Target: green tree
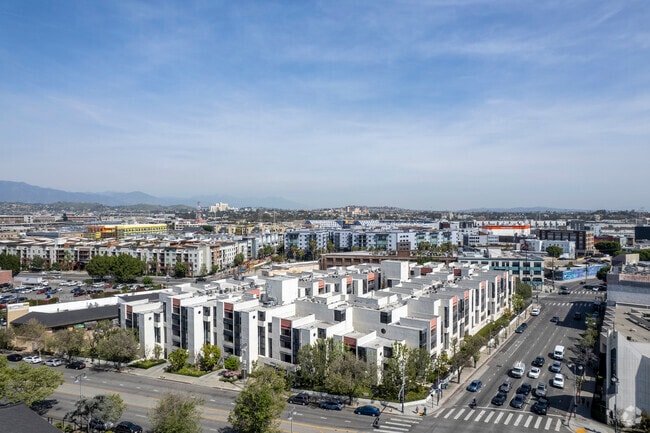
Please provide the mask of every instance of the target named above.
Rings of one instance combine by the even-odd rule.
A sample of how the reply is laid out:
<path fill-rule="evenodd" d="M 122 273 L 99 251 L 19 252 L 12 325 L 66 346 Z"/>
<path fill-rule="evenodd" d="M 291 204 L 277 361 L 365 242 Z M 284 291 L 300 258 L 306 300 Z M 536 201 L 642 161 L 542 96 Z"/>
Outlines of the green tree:
<path fill-rule="evenodd" d="M 12 276 L 16 276 L 21 270 L 20 257 L 17 255 L 13 255 L 5 253 L 0 253 L 0 269 L 8 270 L 12 270 Z"/>
<path fill-rule="evenodd" d="M 157 433 L 198 433 L 202 431 L 201 423 L 201 414 L 198 407 L 203 403 L 203 400 L 192 396 L 175 393 L 168 393 L 163 397 L 149 414 L 149 419 L 151 423 L 153 431 Z"/>
<path fill-rule="evenodd" d="M 112 257 L 107 256 L 103 255 L 98 255 L 90 259 L 85 268 L 88 274 L 92 278 L 99 279 L 103 279 L 111 274 L 112 266 Z"/>
<path fill-rule="evenodd" d="M 89 398 L 82 398 L 75 403 L 75 409 L 65 415 L 65 419 L 73 422 L 80 426 L 88 423 L 91 418 L 97 418 L 107 422 L 111 422 L 115 423 L 121 418 L 123 413 L 127 406 L 119 394 L 112 394 L 108 395 L 99 395 Z"/>
<path fill-rule="evenodd" d="M 188 275 L 189 269 L 187 264 L 182 262 L 177 262 L 174 267 L 174 276 L 177 278 L 184 278 Z"/>
<path fill-rule="evenodd" d="M 134 360 L 137 356 L 139 351 L 139 347 L 136 335 L 133 331 L 129 329 L 115 328 L 106 333 L 99 341 L 97 345 L 98 354 L 100 358 L 114 363 L 116 369 L 120 370 L 123 364 Z"/>
<path fill-rule="evenodd" d="M 511 303 L 514 310 L 518 315 L 521 311 L 522 311 L 525 306 L 525 301 L 524 297 L 520 294 L 516 293 L 512 295 L 511 299 Z"/>
<path fill-rule="evenodd" d="M 224 368 L 231 371 L 239 370 L 240 364 L 240 359 L 235 356 L 229 356 L 224 362 Z"/>
<path fill-rule="evenodd" d="M 547 254 L 551 257 L 555 258 L 559 258 L 562 254 L 564 250 L 560 247 L 555 245 L 552 245 L 546 248 L 546 250 Z"/>
<path fill-rule="evenodd" d="M 52 344 L 58 353 L 64 354 L 70 359 L 80 355 L 84 350 L 86 345 L 85 334 L 85 330 L 82 328 L 75 328 L 71 329 L 66 329 L 55 332 L 52 339 Z"/>
<path fill-rule="evenodd" d="M 297 378 L 301 386 L 308 388 L 317 388 L 325 386 L 325 379 L 329 373 L 329 369 L 333 361 L 343 353 L 345 349 L 342 342 L 336 341 L 332 337 L 325 339 L 319 339 L 312 345 L 304 345 L 300 347 L 297 358 L 298 362 Z"/>
<path fill-rule="evenodd" d="M 142 284 L 146 286 L 153 286 L 154 282 L 152 277 L 148 276 L 146 276 L 142 278 Z"/>
<path fill-rule="evenodd" d="M 185 366 L 189 357 L 189 352 L 184 349 L 178 348 L 169 354 L 168 357 L 169 366 L 167 367 L 167 371 L 174 372 L 178 371 Z"/>
<path fill-rule="evenodd" d="M 233 263 L 235 267 L 238 267 L 242 265 L 245 260 L 245 257 L 243 253 L 237 253 L 234 258 Z"/>
<path fill-rule="evenodd" d="M 40 351 L 43 349 L 46 337 L 47 328 L 40 322 L 36 318 L 31 318 L 24 324 L 16 327 L 15 330 L 16 335 L 24 338 L 30 341 L 34 350 Z"/>
<path fill-rule="evenodd" d="M 613 241 L 602 241 L 595 243 L 594 247 L 601 253 L 608 255 L 612 255 L 621 249 L 620 243 Z"/>
<path fill-rule="evenodd" d="M 515 293 L 525 300 L 530 299 L 532 296 L 532 286 L 529 284 L 523 282 L 518 278 L 516 279 L 515 288 Z"/>
<path fill-rule="evenodd" d="M 378 391 L 379 395 L 387 399 L 395 399 L 400 397 L 399 393 L 402 385 L 402 363 L 406 364 L 408 357 L 408 351 L 407 347 L 400 343 L 395 342 L 392 347 L 392 356 L 384 361 L 384 368 L 382 372 L 382 380 L 378 387 Z M 407 388 L 409 387 L 407 383 Z"/>
<path fill-rule="evenodd" d="M 217 367 L 219 363 L 221 356 L 221 351 L 219 347 L 215 345 L 208 344 L 204 344 L 202 348 L 200 362 L 201 369 L 205 371 L 211 371 Z"/>
<path fill-rule="evenodd" d="M 235 405 L 228 418 L 234 430 L 240 433 L 274 433 L 279 432 L 279 417 L 286 403 L 286 381 L 283 373 L 267 366 L 262 366 L 254 370 L 249 377 L 243 390 L 239 393 Z"/>
<path fill-rule="evenodd" d="M 0 400 L 4 400 L 8 403 L 14 403 L 23 402 L 28 406 L 35 402 L 43 400 L 52 394 L 56 388 L 64 382 L 63 374 L 56 370 L 43 365 L 35 367 L 23 362 L 18 363 L 15 367 L 9 367 L 6 357 L 0 357 Z"/>
<path fill-rule="evenodd" d="M 466 353 L 468 358 L 473 362 L 474 368 L 478 362 L 480 358 L 481 352 L 481 348 L 485 346 L 487 342 L 485 338 L 478 334 L 472 335 L 466 334 L 464 338 L 464 342 L 463 349 Z"/>
<path fill-rule="evenodd" d="M 163 349 L 161 345 L 157 344 L 155 344 L 153 350 L 153 355 L 155 360 L 159 360 L 163 352 Z"/>
<path fill-rule="evenodd" d="M 611 266 L 604 266 L 598 270 L 596 275 L 597 279 L 598 279 L 605 282 L 607 281 L 607 275 L 609 272 L 611 268 Z"/>
<path fill-rule="evenodd" d="M 45 260 L 42 256 L 38 255 L 35 255 L 32 259 L 30 264 L 30 268 L 32 271 L 39 272 L 45 268 L 46 262 L 45 264 Z"/>
<path fill-rule="evenodd" d="M 2 327 L 0 330 L 0 349 L 7 350 L 13 348 L 13 342 L 15 337 L 15 333 L 12 327 Z"/>
<path fill-rule="evenodd" d="M 203 231 L 210 233 L 214 233 L 215 229 L 215 227 L 211 225 L 207 224 L 205 225 L 203 225 L 200 227 L 204 230 Z"/>
<path fill-rule="evenodd" d="M 132 282 L 136 280 L 137 277 L 144 275 L 146 268 L 145 263 L 138 259 L 127 254 L 121 254 L 113 258 L 110 269 L 113 276 L 117 282 L 122 283 Z"/>
<path fill-rule="evenodd" d="M 325 385 L 328 392 L 337 395 L 346 395 L 349 399 L 349 404 L 352 404 L 353 397 L 359 394 L 361 390 L 369 390 L 374 383 L 376 376 L 376 371 L 363 361 L 359 359 L 351 352 L 346 350 L 339 356 L 335 358 L 329 368 L 329 373 L 325 379 Z"/>

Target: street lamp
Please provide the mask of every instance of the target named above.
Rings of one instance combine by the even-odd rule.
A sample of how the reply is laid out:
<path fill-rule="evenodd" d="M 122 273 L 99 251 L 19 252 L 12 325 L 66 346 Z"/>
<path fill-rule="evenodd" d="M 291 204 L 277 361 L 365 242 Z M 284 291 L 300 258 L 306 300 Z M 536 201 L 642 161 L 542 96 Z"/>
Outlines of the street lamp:
<path fill-rule="evenodd" d="M 293 418 L 296 413 L 295 406 L 293 406 L 289 414 L 288 420 L 290 421 L 290 432 L 293 433 Z"/>
<path fill-rule="evenodd" d="M 615 433 L 618 433 L 618 424 L 617 403 L 617 397 L 618 385 L 619 381 L 617 377 L 616 376 L 612 376 L 611 378 L 611 382 L 614 387 L 614 398 L 615 396 L 614 405 L 613 419 L 614 423 Z"/>
<path fill-rule="evenodd" d="M 405 359 L 403 356 L 401 363 L 402 385 L 399 393 L 399 397 L 401 402 L 401 412 L 404 413 L 405 389 Z"/>
<path fill-rule="evenodd" d="M 83 379 L 87 379 L 87 375 L 85 372 L 74 377 L 74 383 L 79 383 L 79 398 L 80 400 L 83 398 L 82 393 L 82 381 Z"/>

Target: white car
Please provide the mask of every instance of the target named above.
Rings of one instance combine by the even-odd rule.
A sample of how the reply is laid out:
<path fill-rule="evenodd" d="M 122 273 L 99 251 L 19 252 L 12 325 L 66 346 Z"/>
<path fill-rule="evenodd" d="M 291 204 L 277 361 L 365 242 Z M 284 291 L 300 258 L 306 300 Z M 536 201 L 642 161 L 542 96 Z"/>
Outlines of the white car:
<path fill-rule="evenodd" d="M 44 364 L 48 366 L 52 366 L 54 367 L 62 365 L 62 361 L 60 359 L 56 358 L 53 358 L 46 360 Z"/>
<path fill-rule="evenodd" d="M 538 308 L 533 308 L 531 311 L 531 316 L 538 316 L 540 313 L 540 309 Z"/>
<path fill-rule="evenodd" d="M 531 367 L 528 373 L 528 377 L 536 379 L 540 377 L 539 376 L 541 372 L 540 368 L 536 367 Z"/>
<path fill-rule="evenodd" d="M 23 358 L 24 361 L 31 364 L 37 364 L 42 362 L 42 360 L 40 356 L 38 355 L 31 355 Z"/>
<path fill-rule="evenodd" d="M 552 381 L 552 385 L 555 387 L 560 388 L 564 388 L 564 376 L 561 374 L 556 374 L 553 379 Z"/>

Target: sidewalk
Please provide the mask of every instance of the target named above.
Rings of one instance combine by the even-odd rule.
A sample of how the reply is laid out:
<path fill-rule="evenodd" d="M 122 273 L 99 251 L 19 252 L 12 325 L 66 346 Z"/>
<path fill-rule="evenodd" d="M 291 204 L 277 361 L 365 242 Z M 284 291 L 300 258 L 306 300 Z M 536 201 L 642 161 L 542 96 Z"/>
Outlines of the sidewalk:
<path fill-rule="evenodd" d="M 232 382 L 222 380 L 223 376 L 220 375 L 220 371 L 212 372 L 199 377 L 186 376 L 177 374 L 169 373 L 165 371 L 166 364 L 162 364 L 148 369 L 143 369 L 130 367 L 126 367 L 121 371 L 124 373 L 147 377 L 166 381 L 184 383 L 210 387 L 212 388 L 235 391 L 239 391 L 243 388 L 244 380 L 239 380 Z"/>

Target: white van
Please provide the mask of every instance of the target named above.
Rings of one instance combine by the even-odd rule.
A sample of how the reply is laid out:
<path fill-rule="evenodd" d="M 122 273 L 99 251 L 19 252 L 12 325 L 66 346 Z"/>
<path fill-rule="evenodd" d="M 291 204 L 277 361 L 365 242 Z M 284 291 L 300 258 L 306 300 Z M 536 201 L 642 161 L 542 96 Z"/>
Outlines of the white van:
<path fill-rule="evenodd" d="M 512 370 L 511 368 L 511 376 L 516 378 L 520 378 L 524 376 L 526 368 L 525 364 L 521 361 L 514 363 Z"/>
<path fill-rule="evenodd" d="M 553 358 L 557 360 L 562 360 L 564 355 L 564 350 L 565 350 L 564 346 L 560 345 L 556 345 L 556 346 L 553 353 Z"/>

